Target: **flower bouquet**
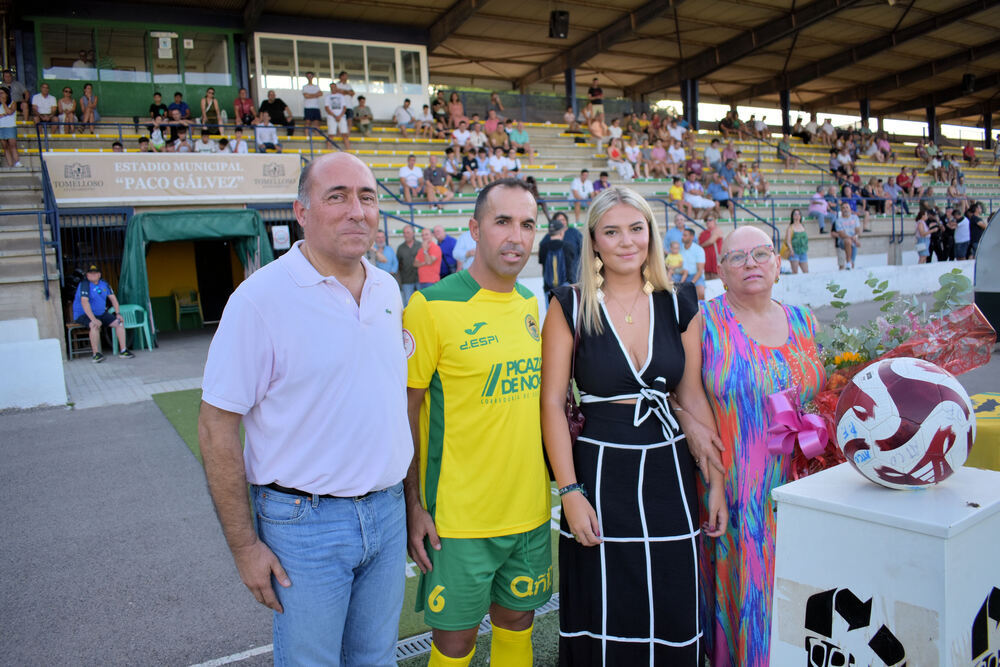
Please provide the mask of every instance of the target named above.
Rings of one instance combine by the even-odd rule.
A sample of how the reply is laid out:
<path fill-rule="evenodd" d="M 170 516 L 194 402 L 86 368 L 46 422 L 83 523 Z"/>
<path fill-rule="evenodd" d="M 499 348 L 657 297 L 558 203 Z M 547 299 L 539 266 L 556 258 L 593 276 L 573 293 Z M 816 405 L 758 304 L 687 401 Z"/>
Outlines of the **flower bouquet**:
<path fill-rule="evenodd" d="M 888 289 L 888 283 L 871 277 L 866 282 L 880 306 L 881 315 L 862 327 L 848 326 L 847 304 L 842 301 L 847 292 L 831 282 L 827 287 L 834 297 L 830 304 L 839 310 L 832 325 L 823 329 L 817 337 L 828 376 L 827 385 L 805 409 L 822 419 L 830 436 L 821 452 L 814 447 L 809 457 L 802 446 L 794 449 L 791 478 L 796 479 L 843 462 L 842 452 L 832 436 L 836 431 L 833 422 L 840 394 L 856 373 L 875 361 L 897 357 L 914 357 L 933 363 L 956 376 L 987 364 L 996 341 L 996 333 L 976 306 L 971 303 L 972 282 L 956 269 L 941 276 L 939 288 L 930 307 L 913 297 L 909 300 L 901 299 L 898 292 Z"/>

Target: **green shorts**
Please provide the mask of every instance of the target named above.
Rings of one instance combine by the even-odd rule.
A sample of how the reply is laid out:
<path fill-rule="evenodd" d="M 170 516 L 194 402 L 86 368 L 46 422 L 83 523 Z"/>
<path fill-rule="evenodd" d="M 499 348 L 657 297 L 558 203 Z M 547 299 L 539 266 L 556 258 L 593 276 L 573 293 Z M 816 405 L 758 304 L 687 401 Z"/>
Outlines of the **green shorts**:
<path fill-rule="evenodd" d="M 441 550 L 437 551 L 425 544 L 433 568 L 429 573 L 421 575 L 416 602 L 416 612 L 424 611 L 424 622 L 432 628 L 444 630 L 464 630 L 477 627 L 493 603 L 515 611 L 531 611 L 543 605 L 552 597 L 552 569 L 550 525 L 547 521 L 537 528 L 523 533 L 489 538 L 441 538 Z"/>

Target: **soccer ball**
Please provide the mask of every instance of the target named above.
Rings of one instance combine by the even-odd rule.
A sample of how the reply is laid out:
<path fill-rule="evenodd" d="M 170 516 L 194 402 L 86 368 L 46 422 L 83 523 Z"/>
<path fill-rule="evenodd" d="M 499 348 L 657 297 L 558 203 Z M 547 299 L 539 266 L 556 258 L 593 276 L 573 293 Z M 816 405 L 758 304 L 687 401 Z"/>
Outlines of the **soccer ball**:
<path fill-rule="evenodd" d="M 840 395 L 835 418 L 836 440 L 850 464 L 868 479 L 894 489 L 918 488 L 939 483 L 954 473 L 967 459 L 975 437 L 976 420 L 972 404 L 967 393 L 954 376 L 932 363 L 913 358 L 892 358 L 871 364 L 855 375 Z"/>

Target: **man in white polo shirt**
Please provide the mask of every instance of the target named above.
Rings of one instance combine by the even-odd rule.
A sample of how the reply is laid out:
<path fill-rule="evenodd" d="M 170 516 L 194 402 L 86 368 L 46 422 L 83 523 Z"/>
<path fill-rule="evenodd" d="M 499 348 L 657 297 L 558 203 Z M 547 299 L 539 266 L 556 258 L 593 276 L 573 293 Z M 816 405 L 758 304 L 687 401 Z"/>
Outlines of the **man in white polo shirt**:
<path fill-rule="evenodd" d="M 274 660 L 276 664 L 393 665 L 404 584 L 406 533 L 402 485 L 413 451 L 407 416 L 407 365 L 403 343 L 401 298 L 395 279 L 363 258 L 375 238 L 378 221 L 376 183 L 371 170 L 355 157 L 343 152 L 319 157 L 302 172 L 294 211 L 306 237 L 280 258 L 251 275 L 230 297 L 209 352 L 205 371 L 199 435 L 208 484 L 222 528 L 243 581 L 258 601 L 274 610 Z M 245 450 L 240 444 L 240 422 L 246 430 Z M 254 510 L 249 512 L 248 481 Z"/>

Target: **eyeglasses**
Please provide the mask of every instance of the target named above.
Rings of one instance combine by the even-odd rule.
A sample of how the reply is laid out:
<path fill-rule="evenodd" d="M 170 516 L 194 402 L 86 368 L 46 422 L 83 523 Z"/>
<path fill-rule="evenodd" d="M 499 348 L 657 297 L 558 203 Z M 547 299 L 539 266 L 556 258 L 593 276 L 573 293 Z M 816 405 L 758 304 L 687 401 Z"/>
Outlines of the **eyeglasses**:
<path fill-rule="evenodd" d="M 748 258 L 752 258 L 756 264 L 762 264 L 768 261 L 774 254 L 774 249 L 772 245 L 767 244 L 754 247 L 748 251 L 739 250 L 735 250 L 725 253 L 720 260 L 720 262 L 725 262 L 732 266 L 738 268 L 747 265 Z"/>

